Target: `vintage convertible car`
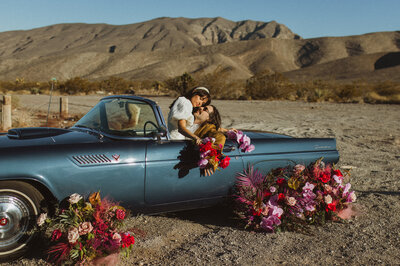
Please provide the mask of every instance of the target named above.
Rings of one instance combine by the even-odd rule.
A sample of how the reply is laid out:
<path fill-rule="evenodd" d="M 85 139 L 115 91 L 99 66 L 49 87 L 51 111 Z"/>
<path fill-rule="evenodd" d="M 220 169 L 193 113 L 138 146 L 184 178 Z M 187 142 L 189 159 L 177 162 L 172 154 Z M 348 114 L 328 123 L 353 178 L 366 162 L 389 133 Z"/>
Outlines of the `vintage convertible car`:
<path fill-rule="evenodd" d="M 170 140 L 161 110 L 157 104 L 149 99 L 133 96 L 110 96 L 103 99 L 70 129 L 52 128 L 22 128 L 12 129 L 0 136 L 0 258 L 10 256 L 24 249 L 32 236 L 26 233 L 35 226 L 37 216 L 51 207 L 51 203 L 61 201 L 73 193 L 77 193 L 87 196 L 90 192 L 101 191 L 102 196 L 107 196 L 117 201 L 134 212 L 153 213 L 172 211 L 209 206 L 228 196 L 234 186 L 236 173 L 243 171 L 250 164 L 264 172 L 277 167 L 282 167 L 299 163 L 308 164 L 322 157 L 327 162 L 335 163 L 340 159 L 334 138 L 295 138 L 279 134 L 245 131 L 257 149 L 250 153 L 242 153 L 235 142 L 228 139 L 223 152 L 232 158 L 229 167 L 210 176 L 201 175 L 200 169 L 184 161 L 189 141 Z"/>

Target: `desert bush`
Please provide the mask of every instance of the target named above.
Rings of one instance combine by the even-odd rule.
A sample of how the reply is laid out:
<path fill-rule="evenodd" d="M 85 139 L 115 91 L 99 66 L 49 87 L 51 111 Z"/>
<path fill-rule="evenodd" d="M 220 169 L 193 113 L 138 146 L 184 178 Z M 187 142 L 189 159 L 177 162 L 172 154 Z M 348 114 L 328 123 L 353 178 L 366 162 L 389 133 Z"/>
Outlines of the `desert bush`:
<path fill-rule="evenodd" d="M 179 95 L 183 95 L 196 85 L 196 83 L 194 79 L 190 74 L 186 73 L 185 73 L 180 76 L 173 78 L 168 79 L 165 81 L 165 85 L 167 89 L 177 92 Z"/>
<path fill-rule="evenodd" d="M 373 89 L 375 92 L 382 96 L 390 96 L 398 94 L 400 94 L 400 84 L 397 84 L 390 81 L 384 81 L 386 82 L 381 82 L 376 84 Z"/>
<path fill-rule="evenodd" d="M 246 81 L 245 89 L 245 93 L 253 99 L 276 99 L 283 98 L 287 97 L 290 92 L 291 85 L 288 79 L 285 78 L 282 74 L 277 72 L 273 73 L 269 71 L 257 74 Z"/>
<path fill-rule="evenodd" d="M 131 86 L 130 82 L 120 77 L 116 77 L 112 76 L 111 77 L 105 80 L 100 81 L 100 90 L 116 93 L 125 93 L 129 90 Z"/>

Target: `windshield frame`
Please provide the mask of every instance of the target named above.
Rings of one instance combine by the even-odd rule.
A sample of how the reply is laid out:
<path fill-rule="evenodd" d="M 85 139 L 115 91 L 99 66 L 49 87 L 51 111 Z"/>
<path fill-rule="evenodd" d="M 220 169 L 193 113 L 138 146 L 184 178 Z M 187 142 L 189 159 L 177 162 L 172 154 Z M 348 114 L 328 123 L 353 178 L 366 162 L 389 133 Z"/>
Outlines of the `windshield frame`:
<path fill-rule="evenodd" d="M 165 140 L 169 139 L 169 134 L 167 130 L 165 134 L 160 136 L 159 133 L 166 129 L 165 125 L 165 121 L 160 108 L 155 102 L 149 99 L 144 98 L 137 96 L 114 95 L 116 96 L 108 96 L 103 98 L 84 116 L 73 125 L 70 129 L 75 129 L 81 131 L 90 131 L 99 134 L 103 135 L 106 137 L 114 139 L 144 140 L 155 139 L 156 137 Z M 156 127 L 156 133 L 153 128 L 151 135 L 150 133 L 148 136 L 134 136 L 120 135 L 112 132 L 118 132 L 118 130 L 113 130 L 109 129 L 108 122 L 108 118 L 106 112 L 105 104 L 111 100 L 115 99 L 120 100 L 130 100 L 138 102 L 142 102 L 150 107 L 154 115 Z M 98 127 L 91 127 L 86 124 L 88 123 L 79 123 L 92 112 L 95 108 L 99 108 L 100 116 L 100 123 Z"/>

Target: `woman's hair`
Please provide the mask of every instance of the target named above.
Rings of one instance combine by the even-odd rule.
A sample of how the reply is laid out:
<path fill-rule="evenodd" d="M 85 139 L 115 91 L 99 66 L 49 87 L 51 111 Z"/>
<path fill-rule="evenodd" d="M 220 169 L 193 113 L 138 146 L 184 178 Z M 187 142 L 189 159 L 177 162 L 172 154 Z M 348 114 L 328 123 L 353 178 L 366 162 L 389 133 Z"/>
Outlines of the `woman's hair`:
<path fill-rule="evenodd" d="M 208 101 L 201 106 L 205 106 L 210 105 L 211 101 L 211 97 L 209 93 L 208 89 L 207 89 L 203 87 L 195 87 L 190 90 L 184 95 L 183 96 L 188 99 L 191 100 L 192 97 L 196 95 L 198 95 L 201 97 L 206 96 L 208 97 Z M 174 104 L 175 103 L 177 99 L 175 99 L 169 107 L 171 109 Z"/>
<path fill-rule="evenodd" d="M 210 105 L 213 107 L 213 112 L 209 113 L 209 118 L 207 122 L 208 123 L 214 124 L 217 130 L 220 128 L 221 124 L 221 118 L 218 110 L 214 105 Z"/>

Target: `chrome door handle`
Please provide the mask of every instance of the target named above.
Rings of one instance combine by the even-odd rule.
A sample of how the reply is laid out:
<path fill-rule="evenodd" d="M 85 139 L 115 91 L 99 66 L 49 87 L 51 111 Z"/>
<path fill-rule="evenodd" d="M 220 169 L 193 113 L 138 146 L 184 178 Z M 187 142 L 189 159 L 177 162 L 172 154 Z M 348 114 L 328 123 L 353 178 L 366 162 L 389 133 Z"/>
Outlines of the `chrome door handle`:
<path fill-rule="evenodd" d="M 223 152 L 231 152 L 237 149 L 236 148 L 234 145 L 225 145 L 223 149 Z"/>

